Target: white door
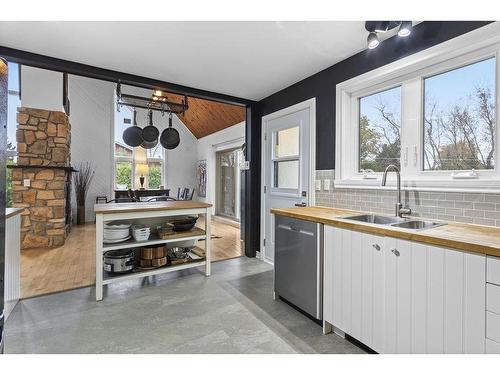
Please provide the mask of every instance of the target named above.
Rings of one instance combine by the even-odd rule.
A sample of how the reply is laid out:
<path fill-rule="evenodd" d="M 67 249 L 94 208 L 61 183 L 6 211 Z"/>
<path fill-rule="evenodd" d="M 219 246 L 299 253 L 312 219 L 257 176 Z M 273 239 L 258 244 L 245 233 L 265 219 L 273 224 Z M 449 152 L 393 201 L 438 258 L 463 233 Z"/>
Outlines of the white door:
<path fill-rule="evenodd" d="M 264 232 L 263 255 L 265 260 L 274 262 L 274 215 L 270 215 L 270 209 L 292 207 L 296 205 L 307 205 L 310 201 L 310 128 L 310 107 L 288 114 L 268 120 L 264 122 L 264 142 L 265 150 L 263 162 L 264 210 Z"/>

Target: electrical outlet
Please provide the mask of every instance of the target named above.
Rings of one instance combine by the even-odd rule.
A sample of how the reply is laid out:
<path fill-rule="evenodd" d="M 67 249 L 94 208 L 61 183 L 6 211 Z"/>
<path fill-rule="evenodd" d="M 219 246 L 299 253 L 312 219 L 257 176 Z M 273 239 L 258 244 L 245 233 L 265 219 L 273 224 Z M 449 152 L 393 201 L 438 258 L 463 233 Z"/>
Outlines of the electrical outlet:
<path fill-rule="evenodd" d="M 330 181 L 329 179 L 325 179 L 324 181 L 323 179 L 323 190 L 326 191 L 330 191 Z"/>
<path fill-rule="evenodd" d="M 321 191 L 321 180 L 315 180 L 315 190 L 317 191 Z"/>
<path fill-rule="evenodd" d="M 23 186 L 25 187 L 29 187 L 31 186 L 31 182 L 30 179 L 24 179 L 23 182 Z"/>

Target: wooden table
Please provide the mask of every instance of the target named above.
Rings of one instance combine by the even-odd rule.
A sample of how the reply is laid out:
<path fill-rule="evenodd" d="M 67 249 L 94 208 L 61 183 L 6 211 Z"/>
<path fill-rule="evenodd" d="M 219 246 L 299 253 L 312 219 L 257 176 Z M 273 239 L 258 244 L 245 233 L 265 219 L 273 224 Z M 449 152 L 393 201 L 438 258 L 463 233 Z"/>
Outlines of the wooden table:
<path fill-rule="evenodd" d="M 190 268 L 205 266 L 205 273 L 208 277 L 211 272 L 211 222 L 210 218 L 212 205 L 203 202 L 191 201 L 168 201 L 162 202 L 97 204 L 93 207 L 96 215 L 96 301 L 102 300 L 104 285 L 116 282 L 155 275 Z M 130 248 L 135 248 L 157 244 L 163 244 L 179 242 L 190 240 L 205 240 L 205 259 L 181 264 L 166 266 L 149 270 L 137 271 L 120 275 L 107 275 L 103 269 L 103 256 L 106 251 Z M 175 233 L 164 239 L 157 237 L 153 227 L 148 241 L 138 242 L 132 239 L 117 244 L 103 244 L 104 223 L 114 221 L 128 221 L 136 223 L 146 220 L 162 220 L 173 216 L 196 215 L 205 215 L 205 229 L 194 228 L 190 231 Z"/>

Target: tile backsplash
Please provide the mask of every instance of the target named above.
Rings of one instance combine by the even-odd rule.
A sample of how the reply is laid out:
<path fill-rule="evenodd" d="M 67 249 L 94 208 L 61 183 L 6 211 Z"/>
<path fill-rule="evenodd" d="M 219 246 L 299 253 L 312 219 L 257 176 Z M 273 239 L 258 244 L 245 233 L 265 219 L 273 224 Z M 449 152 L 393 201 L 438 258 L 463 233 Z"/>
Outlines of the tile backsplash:
<path fill-rule="evenodd" d="M 470 193 L 410 191 L 404 190 L 402 194 L 402 202 L 404 206 L 409 206 L 412 210 L 412 215 L 419 216 L 427 218 L 495 226 L 500 226 L 500 194 Z M 362 211 L 369 211 L 387 214 L 394 214 L 394 206 L 396 202 L 395 191 L 364 189 L 333 188 L 334 170 L 318 170 L 316 174 L 316 180 L 322 180 L 321 191 L 316 191 L 316 206 L 322 206 L 343 208 Z M 323 190 L 323 182 L 326 178 L 332 182 L 330 191 Z"/>

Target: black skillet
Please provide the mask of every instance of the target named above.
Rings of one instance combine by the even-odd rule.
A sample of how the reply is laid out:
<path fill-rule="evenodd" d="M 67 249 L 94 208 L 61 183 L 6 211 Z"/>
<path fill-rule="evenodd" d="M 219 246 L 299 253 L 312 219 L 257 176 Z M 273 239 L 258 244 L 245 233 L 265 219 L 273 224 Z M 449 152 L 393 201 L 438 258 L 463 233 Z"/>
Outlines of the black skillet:
<path fill-rule="evenodd" d="M 179 132 L 175 129 L 172 126 L 172 113 L 170 113 L 169 116 L 169 127 L 163 131 L 160 138 L 160 142 L 163 147 L 170 150 L 175 148 L 179 145 L 180 141 Z"/>
<path fill-rule="evenodd" d="M 138 126 L 137 127 L 136 115 L 136 111 L 134 108 L 134 119 L 133 126 L 131 126 L 126 129 L 125 130 L 123 134 L 123 139 L 125 143 L 129 146 L 133 147 L 137 147 L 141 145 L 143 142 L 142 134 L 143 130 Z"/>

